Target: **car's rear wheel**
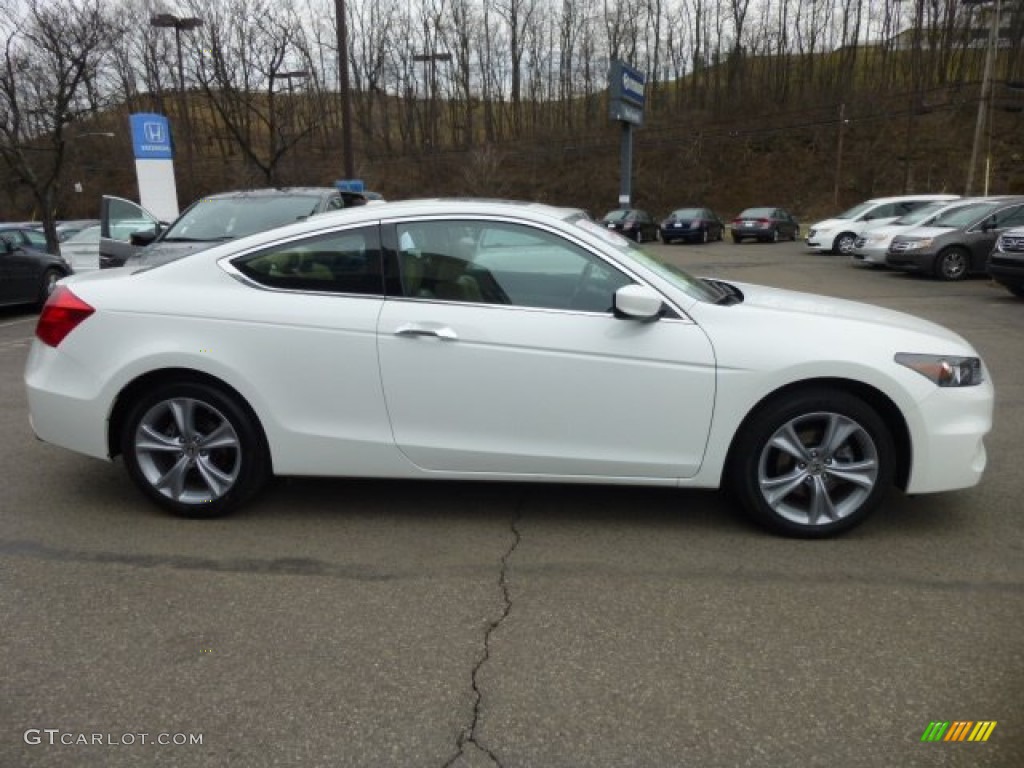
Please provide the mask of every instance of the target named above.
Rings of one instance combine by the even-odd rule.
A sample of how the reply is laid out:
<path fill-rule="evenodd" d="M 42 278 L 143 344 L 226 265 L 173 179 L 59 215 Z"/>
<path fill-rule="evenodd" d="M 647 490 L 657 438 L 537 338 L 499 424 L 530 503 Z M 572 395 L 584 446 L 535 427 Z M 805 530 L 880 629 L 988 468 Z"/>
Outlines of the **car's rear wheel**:
<path fill-rule="evenodd" d="M 702 238 L 702 243 L 706 244 L 711 240 L 708 228 L 703 228 L 702 233 L 701 240 Z"/>
<path fill-rule="evenodd" d="M 732 239 L 734 243 L 739 243 L 743 240 L 742 239 L 741 237 L 733 233 L 732 238 Z"/>
<path fill-rule="evenodd" d="M 804 538 L 820 538 L 836 534 L 858 525 L 879 505 L 895 474 L 895 454 L 892 438 L 880 416 L 862 400 L 842 391 L 832 389 L 794 393 L 769 402 L 752 416 L 735 443 L 729 470 L 730 487 L 749 516 L 756 522 L 777 533 Z"/>
<path fill-rule="evenodd" d="M 49 297 L 57 283 L 64 276 L 59 270 L 53 269 L 47 269 L 43 274 L 38 293 L 36 303 L 39 308 L 43 306 Z"/>
<path fill-rule="evenodd" d="M 1015 285 L 1006 285 L 1007 290 L 1013 295 L 1019 298 L 1024 298 L 1024 284 L 1017 284 Z"/>
<path fill-rule="evenodd" d="M 856 237 L 853 233 L 845 232 L 836 237 L 833 244 L 833 252 L 842 255 L 849 255 L 855 247 Z"/>
<path fill-rule="evenodd" d="M 264 483 L 269 473 L 268 453 L 254 415 L 231 395 L 210 384 L 186 381 L 177 381 L 161 385 L 143 395 L 129 408 L 121 436 L 121 446 L 127 470 L 135 483 L 154 501 L 179 516 L 194 518 L 209 518 L 226 514 L 253 495 Z"/>
<path fill-rule="evenodd" d="M 968 271 L 970 255 L 966 249 L 959 247 L 949 247 L 940 252 L 936 258 L 934 271 L 937 277 L 943 280 L 952 281 L 963 279 Z"/>

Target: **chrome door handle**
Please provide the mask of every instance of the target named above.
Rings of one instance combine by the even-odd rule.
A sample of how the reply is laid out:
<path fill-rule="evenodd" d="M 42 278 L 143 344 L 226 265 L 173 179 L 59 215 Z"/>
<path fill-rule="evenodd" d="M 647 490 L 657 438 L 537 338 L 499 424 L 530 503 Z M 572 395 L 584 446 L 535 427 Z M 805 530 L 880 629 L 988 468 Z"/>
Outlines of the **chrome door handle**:
<path fill-rule="evenodd" d="M 447 326 L 435 327 L 426 327 L 413 323 L 410 323 L 399 326 L 394 333 L 397 336 L 419 336 L 434 337 L 451 342 L 459 339 L 454 330 Z"/>

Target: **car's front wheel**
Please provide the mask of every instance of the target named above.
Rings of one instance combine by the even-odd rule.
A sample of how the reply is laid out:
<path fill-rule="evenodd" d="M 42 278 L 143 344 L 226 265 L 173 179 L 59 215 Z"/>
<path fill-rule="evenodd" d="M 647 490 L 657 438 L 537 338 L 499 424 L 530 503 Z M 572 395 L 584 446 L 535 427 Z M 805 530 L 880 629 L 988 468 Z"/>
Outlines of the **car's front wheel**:
<path fill-rule="evenodd" d="M 264 483 L 269 473 L 268 452 L 254 415 L 231 395 L 217 387 L 202 382 L 176 381 L 157 386 L 132 404 L 123 423 L 121 446 L 127 470 L 135 483 L 154 501 L 179 516 L 195 518 L 216 517 L 227 513 L 253 495 Z"/>
<path fill-rule="evenodd" d="M 963 279 L 968 271 L 970 255 L 966 249 L 959 247 L 951 247 L 944 250 L 936 257 L 935 268 L 935 275 L 943 280 L 952 281 Z"/>
<path fill-rule="evenodd" d="M 838 235 L 833 244 L 833 252 L 838 254 L 845 255 L 851 254 L 854 249 L 856 241 L 856 236 L 851 233 L 848 232 Z"/>
<path fill-rule="evenodd" d="M 745 425 L 734 446 L 729 471 L 730 487 L 749 516 L 756 522 L 776 532 L 802 538 L 820 538 L 836 534 L 858 525 L 879 505 L 895 474 L 895 452 L 891 435 L 876 411 L 858 398 L 841 390 L 827 390 L 792 393 L 766 403 Z"/>

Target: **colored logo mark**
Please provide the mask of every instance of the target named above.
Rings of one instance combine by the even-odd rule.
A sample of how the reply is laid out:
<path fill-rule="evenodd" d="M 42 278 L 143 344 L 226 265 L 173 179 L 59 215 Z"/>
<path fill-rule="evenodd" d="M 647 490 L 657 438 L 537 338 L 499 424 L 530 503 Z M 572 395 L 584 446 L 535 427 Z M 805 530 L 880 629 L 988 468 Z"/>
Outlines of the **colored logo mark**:
<path fill-rule="evenodd" d="M 936 742 L 940 741 L 953 742 L 961 742 L 965 741 L 978 742 L 988 741 L 998 721 L 931 721 L 921 737 L 921 742 Z"/>

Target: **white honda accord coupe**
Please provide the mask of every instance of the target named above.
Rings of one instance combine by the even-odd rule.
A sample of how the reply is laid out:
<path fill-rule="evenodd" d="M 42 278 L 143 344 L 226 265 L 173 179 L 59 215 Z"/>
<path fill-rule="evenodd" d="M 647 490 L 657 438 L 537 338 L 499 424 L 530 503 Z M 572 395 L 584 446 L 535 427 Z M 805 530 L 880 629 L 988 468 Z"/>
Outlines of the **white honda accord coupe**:
<path fill-rule="evenodd" d="M 349 209 L 237 240 L 153 268 L 106 270 L 62 280 L 40 316 L 25 375 L 32 427 L 40 439 L 102 460 L 122 456 L 131 479 L 153 500 L 181 516 L 222 515 L 251 497 L 271 474 L 618 484 L 728 489 L 754 520 L 782 534 L 817 538 L 849 529 L 878 507 L 892 484 L 913 495 L 964 488 L 978 483 L 987 462 L 982 439 L 991 428 L 994 393 L 985 366 L 965 339 L 928 321 L 873 306 L 776 289 L 696 278 L 664 263 L 576 211 L 528 203 L 456 200 L 423 200 Z"/>

